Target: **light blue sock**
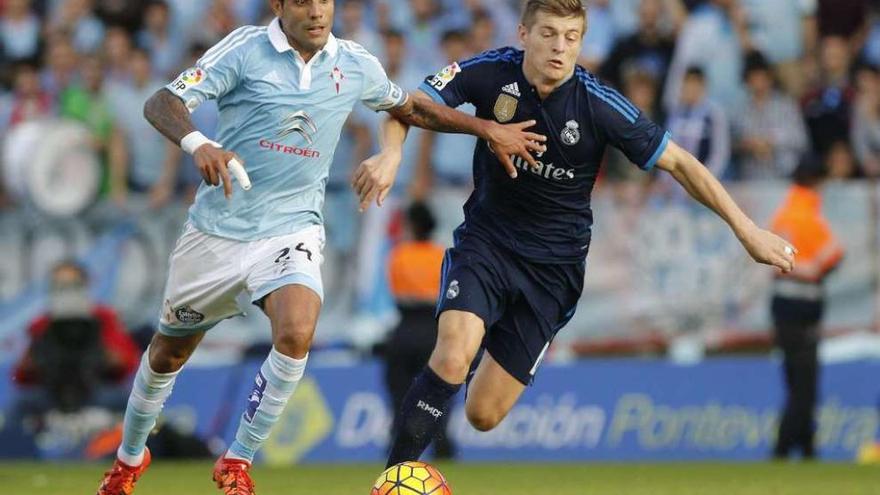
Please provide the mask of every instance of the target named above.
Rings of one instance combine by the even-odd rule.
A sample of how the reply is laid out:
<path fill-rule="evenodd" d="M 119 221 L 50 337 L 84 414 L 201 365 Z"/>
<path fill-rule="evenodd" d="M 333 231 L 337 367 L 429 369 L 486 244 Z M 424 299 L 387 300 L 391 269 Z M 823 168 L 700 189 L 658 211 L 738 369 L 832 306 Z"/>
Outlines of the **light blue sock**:
<path fill-rule="evenodd" d="M 241 419 L 234 441 L 224 457 L 245 460 L 251 463 L 256 452 L 268 436 L 271 429 L 280 416 L 287 402 L 303 375 L 308 356 L 301 359 L 296 359 L 283 355 L 273 347 L 255 378 L 254 386 L 248 399 L 248 406 Z"/>
<path fill-rule="evenodd" d="M 149 348 L 143 356 L 135 378 L 125 413 L 122 443 L 117 452 L 117 457 L 126 464 L 132 466 L 137 466 L 141 464 L 147 437 L 156 424 L 156 420 L 166 400 L 171 393 L 175 379 L 179 372 L 161 374 L 153 371 L 148 362 Z"/>

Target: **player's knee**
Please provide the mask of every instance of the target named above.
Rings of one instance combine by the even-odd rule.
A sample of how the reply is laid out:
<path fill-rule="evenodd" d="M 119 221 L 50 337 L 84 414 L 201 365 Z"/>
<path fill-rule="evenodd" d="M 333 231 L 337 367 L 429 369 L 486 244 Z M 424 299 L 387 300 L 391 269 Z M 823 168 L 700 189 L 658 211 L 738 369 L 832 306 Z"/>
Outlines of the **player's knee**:
<path fill-rule="evenodd" d="M 498 412 L 486 407 L 468 401 L 465 408 L 467 418 L 470 424 L 478 431 L 485 432 L 492 430 L 500 423 L 504 416 Z"/>
<path fill-rule="evenodd" d="M 462 352 L 436 350 L 432 355 L 429 363 L 432 370 L 441 378 L 445 381 L 456 384 L 461 383 L 466 379 L 470 366 L 470 361 L 466 355 Z"/>
<path fill-rule="evenodd" d="M 296 358 L 303 358 L 310 348 L 314 332 L 314 323 L 306 318 L 301 318 L 294 316 L 290 316 L 279 321 L 276 326 L 276 330 L 273 344 L 277 350 L 283 354 Z"/>
<path fill-rule="evenodd" d="M 180 370 L 192 354 L 192 350 L 187 348 L 167 345 L 156 345 L 155 341 L 150 345 L 149 358 L 150 369 L 157 373 L 172 373 Z"/>

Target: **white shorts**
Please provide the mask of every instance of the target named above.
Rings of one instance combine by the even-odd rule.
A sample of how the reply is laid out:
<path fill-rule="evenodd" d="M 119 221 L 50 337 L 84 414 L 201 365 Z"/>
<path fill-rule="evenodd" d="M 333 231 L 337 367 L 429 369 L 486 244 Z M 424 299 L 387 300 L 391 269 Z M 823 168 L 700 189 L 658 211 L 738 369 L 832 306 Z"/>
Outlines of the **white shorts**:
<path fill-rule="evenodd" d="M 159 328 L 160 333 L 171 336 L 184 336 L 207 330 L 223 320 L 244 314 L 235 299 L 244 289 L 250 294 L 252 303 L 257 304 L 268 294 L 286 285 L 298 284 L 310 288 L 324 301 L 320 267 L 323 262 L 324 226 L 314 225 L 292 234 L 251 241 L 238 241 L 206 234 L 187 223 L 170 257 L 170 264 Z"/>

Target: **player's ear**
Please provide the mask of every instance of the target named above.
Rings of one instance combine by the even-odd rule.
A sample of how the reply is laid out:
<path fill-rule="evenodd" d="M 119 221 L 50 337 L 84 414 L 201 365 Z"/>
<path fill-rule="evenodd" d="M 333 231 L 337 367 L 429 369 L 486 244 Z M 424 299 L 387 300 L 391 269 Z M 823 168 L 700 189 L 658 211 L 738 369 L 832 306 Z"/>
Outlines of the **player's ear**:
<path fill-rule="evenodd" d="M 284 0 L 270 0 L 270 6 L 273 12 L 276 17 L 281 17 L 283 10 Z"/>
<path fill-rule="evenodd" d="M 520 23 L 517 28 L 518 32 L 518 38 L 522 46 L 525 47 L 527 34 L 528 34 L 528 29 L 524 24 Z"/>

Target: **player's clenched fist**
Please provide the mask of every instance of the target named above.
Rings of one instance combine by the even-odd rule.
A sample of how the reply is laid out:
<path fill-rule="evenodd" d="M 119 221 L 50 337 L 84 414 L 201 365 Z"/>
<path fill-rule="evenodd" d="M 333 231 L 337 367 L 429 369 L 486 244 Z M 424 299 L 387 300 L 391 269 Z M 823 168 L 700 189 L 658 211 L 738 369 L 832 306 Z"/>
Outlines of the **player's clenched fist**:
<path fill-rule="evenodd" d="M 229 199 L 232 194 L 232 184 L 230 175 L 227 164 L 234 159 L 238 160 L 240 163 L 244 163 L 235 153 L 213 146 L 207 142 L 197 149 L 193 155 L 196 166 L 206 183 L 215 186 L 223 184 L 224 194 Z"/>

